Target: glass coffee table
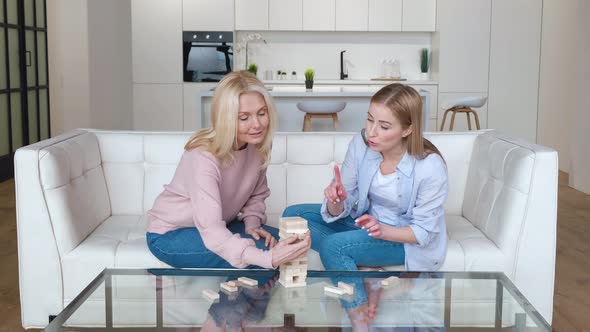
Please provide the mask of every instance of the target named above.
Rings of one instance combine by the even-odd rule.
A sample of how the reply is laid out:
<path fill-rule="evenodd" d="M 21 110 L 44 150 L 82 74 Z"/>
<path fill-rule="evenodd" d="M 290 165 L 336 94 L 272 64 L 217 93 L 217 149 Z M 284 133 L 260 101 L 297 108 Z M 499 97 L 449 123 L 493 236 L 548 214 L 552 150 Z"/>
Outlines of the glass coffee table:
<path fill-rule="evenodd" d="M 45 331 L 261 331 L 339 331 L 343 330 L 364 331 L 406 331 L 410 330 L 449 331 L 551 331 L 551 327 L 503 273 L 465 272 L 446 272 L 422 273 L 383 271 L 308 271 L 307 286 L 287 288 L 278 282 L 279 271 L 269 270 L 178 269 L 105 269 L 46 327 Z M 238 279 L 245 276 L 258 282 L 257 286 L 239 285 L 238 291 L 230 292 L 220 288 L 220 283 Z M 332 286 L 339 281 L 345 281 L 356 286 L 354 295 L 326 293 L 325 286 Z M 354 307 L 361 287 L 368 299 L 363 305 Z M 203 293 L 206 289 L 212 291 L 217 300 L 209 298 Z M 383 285 L 382 281 L 392 276 L 397 277 L 389 280 L 389 285 Z"/>

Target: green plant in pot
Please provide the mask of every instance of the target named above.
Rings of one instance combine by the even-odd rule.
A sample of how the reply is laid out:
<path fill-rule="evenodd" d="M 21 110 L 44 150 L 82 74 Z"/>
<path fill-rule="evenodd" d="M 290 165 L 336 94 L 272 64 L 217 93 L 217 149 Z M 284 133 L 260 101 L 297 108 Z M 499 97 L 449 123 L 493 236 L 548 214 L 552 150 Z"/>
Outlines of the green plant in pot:
<path fill-rule="evenodd" d="M 313 87 L 314 77 L 315 71 L 312 69 L 310 68 L 305 71 L 305 83 L 306 89 L 311 90 Z"/>
<path fill-rule="evenodd" d="M 258 68 L 256 64 L 254 63 L 253 63 L 249 65 L 247 70 L 255 75 L 257 75 L 257 72 Z"/>
<path fill-rule="evenodd" d="M 420 70 L 421 68 L 422 79 L 428 79 L 429 61 L 429 52 L 427 48 L 423 48 L 420 52 Z"/>

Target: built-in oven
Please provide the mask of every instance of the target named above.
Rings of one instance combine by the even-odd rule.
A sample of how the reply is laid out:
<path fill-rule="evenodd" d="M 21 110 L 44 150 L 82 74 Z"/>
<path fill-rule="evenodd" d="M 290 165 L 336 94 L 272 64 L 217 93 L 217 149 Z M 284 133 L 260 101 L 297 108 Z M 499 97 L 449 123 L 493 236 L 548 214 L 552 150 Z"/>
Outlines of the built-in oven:
<path fill-rule="evenodd" d="M 183 80 L 186 82 L 219 82 L 223 76 L 232 71 L 233 59 L 233 32 L 193 31 L 183 31 Z"/>

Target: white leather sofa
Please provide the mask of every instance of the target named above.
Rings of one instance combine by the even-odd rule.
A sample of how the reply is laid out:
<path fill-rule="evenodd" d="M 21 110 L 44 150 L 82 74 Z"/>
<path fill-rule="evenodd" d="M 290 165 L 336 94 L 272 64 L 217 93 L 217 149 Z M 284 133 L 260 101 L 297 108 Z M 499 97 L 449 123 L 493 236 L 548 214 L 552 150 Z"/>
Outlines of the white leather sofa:
<path fill-rule="evenodd" d="M 146 219 L 145 214 L 162 188 L 171 178 L 190 133 L 136 132 L 77 130 L 19 149 L 16 153 L 15 166 L 20 292 L 23 327 L 45 327 L 49 315 L 58 314 L 105 267 L 133 268 L 166 267 L 149 252 L 145 241 Z M 552 317 L 555 259 L 558 159 L 554 150 L 505 136 L 495 131 L 458 133 L 428 133 L 427 137 L 440 149 L 448 165 L 450 190 L 446 208 L 449 240 L 448 254 L 441 271 L 503 271 L 549 323 Z M 267 173 L 272 194 L 267 201 L 269 224 L 276 226 L 278 218 L 285 207 L 292 204 L 321 202 L 323 188 L 331 180 L 333 163 L 342 163 L 352 133 L 278 133 L 274 139 L 271 165 Z M 310 269 L 322 269 L 318 254 L 313 251 L 310 255 Z"/>

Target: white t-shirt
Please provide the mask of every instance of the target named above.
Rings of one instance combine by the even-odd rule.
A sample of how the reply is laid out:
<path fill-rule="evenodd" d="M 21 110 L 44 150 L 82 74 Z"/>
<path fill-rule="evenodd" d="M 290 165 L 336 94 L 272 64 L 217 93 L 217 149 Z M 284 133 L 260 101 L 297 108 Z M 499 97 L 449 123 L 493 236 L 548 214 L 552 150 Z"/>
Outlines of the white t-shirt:
<path fill-rule="evenodd" d="M 399 216 L 401 212 L 400 203 L 401 194 L 399 186 L 400 186 L 400 175 L 397 171 L 387 175 L 383 175 L 380 170 L 378 170 L 371 183 L 368 194 L 369 202 L 370 200 L 369 214 L 375 216 L 380 222 L 395 226 L 400 226 Z"/>

